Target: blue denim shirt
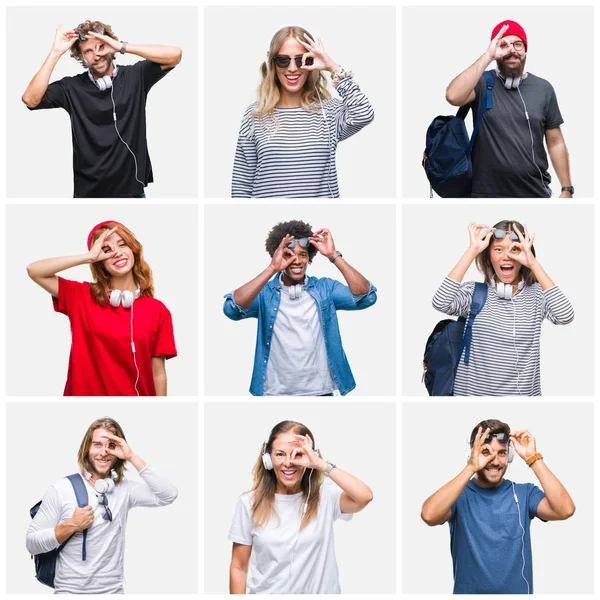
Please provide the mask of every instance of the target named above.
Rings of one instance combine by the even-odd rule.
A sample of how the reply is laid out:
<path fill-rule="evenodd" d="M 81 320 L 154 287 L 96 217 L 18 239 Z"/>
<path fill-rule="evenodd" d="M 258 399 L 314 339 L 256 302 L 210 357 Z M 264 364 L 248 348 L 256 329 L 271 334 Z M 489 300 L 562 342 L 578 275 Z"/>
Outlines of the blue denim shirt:
<path fill-rule="evenodd" d="M 317 305 L 329 364 L 332 377 L 341 395 L 345 395 L 354 389 L 356 385 L 351 369 L 343 349 L 336 310 L 361 310 L 371 306 L 377 301 L 376 288 L 371 284 L 367 294 L 355 296 L 346 285 L 332 279 L 326 278 L 307 277 L 306 290 L 315 300 Z M 232 291 L 226 295 L 223 310 L 226 316 L 233 320 L 239 320 L 253 317 L 258 319 L 257 337 L 253 373 L 250 388 L 251 395 L 264 396 L 264 383 L 274 325 L 280 303 L 281 285 L 278 272 L 262 289 L 249 308 L 245 309 L 235 303 Z"/>

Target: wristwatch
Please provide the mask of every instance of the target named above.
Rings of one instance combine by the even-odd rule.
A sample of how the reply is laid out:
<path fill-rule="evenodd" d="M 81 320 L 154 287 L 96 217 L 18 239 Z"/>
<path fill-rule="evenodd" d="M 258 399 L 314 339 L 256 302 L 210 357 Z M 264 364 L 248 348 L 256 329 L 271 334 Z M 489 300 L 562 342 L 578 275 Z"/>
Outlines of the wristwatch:
<path fill-rule="evenodd" d="M 119 52 L 122 54 L 125 54 L 126 52 L 128 42 L 124 41 L 121 41 L 121 48 Z"/>
<path fill-rule="evenodd" d="M 342 257 L 343 256 L 341 252 L 337 251 L 330 257 L 328 257 L 330 261 L 331 262 L 333 263 L 338 257 Z"/>
<path fill-rule="evenodd" d="M 526 461 L 527 464 L 530 468 L 537 460 L 542 459 L 543 459 L 543 457 L 541 453 L 536 453 L 528 459 Z"/>
<path fill-rule="evenodd" d="M 336 467 L 336 465 L 328 461 L 327 462 L 327 466 L 324 472 L 325 477 L 329 477 L 331 470 Z"/>
<path fill-rule="evenodd" d="M 573 196 L 575 192 L 575 188 L 572 186 L 566 186 L 561 188 L 561 192 L 562 192 L 566 191 L 571 193 Z"/>

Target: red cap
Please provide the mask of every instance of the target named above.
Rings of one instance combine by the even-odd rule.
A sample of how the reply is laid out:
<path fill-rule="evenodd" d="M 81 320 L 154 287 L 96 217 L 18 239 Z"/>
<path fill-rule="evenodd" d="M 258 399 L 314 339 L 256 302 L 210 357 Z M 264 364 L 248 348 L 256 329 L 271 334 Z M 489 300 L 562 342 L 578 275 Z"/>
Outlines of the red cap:
<path fill-rule="evenodd" d="M 490 40 L 496 37 L 496 36 L 504 25 L 508 25 L 508 29 L 505 31 L 504 36 L 514 35 L 520 38 L 524 42 L 526 52 L 528 48 L 527 36 L 522 26 L 518 23 L 514 21 L 510 20 L 505 20 L 496 25 L 493 30 L 491 36 Z"/>
<path fill-rule="evenodd" d="M 107 220 L 109 221 L 104 221 L 99 223 L 93 227 L 88 236 L 87 241 L 87 246 L 89 251 L 91 248 L 92 243 L 92 239 L 95 233 L 102 227 L 106 225 L 114 223 L 116 226 L 121 225 L 121 224 L 113 220 Z"/>

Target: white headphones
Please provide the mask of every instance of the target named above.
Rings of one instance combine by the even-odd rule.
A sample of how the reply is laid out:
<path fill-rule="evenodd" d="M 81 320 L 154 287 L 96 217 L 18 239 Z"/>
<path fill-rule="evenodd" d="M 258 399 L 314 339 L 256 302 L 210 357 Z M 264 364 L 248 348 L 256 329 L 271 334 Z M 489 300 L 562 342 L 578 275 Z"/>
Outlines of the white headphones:
<path fill-rule="evenodd" d="M 90 79 L 96 86 L 100 91 L 104 91 L 113 87 L 113 79 L 116 75 L 118 71 L 118 67 L 115 63 L 115 67 L 112 76 L 107 75 L 96 79 L 95 80 L 88 68 L 88 75 Z"/>
<path fill-rule="evenodd" d="M 281 287 L 285 286 L 285 288 L 289 293 L 289 299 L 294 300 L 300 298 L 305 288 L 305 283 L 307 278 L 306 275 L 303 283 L 290 286 L 286 286 L 283 282 L 283 273 L 281 273 L 280 278 Z"/>
<path fill-rule="evenodd" d="M 99 479 L 94 482 L 94 488 L 97 493 L 102 494 L 109 494 L 113 492 L 115 488 L 115 482 L 118 476 L 115 470 L 111 468 L 110 477 L 108 478 Z M 84 476 L 86 480 L 92 482 L 92 478 L 91 473 L 84 469 Z"/>
<path fill-rule="evenodd" d="M 514 77 L 516 78 L 508 77 L 504 78 L 497 66 L 495 71 L 498 78 L 502 80 L 505 88 L 509 90 L 512 89 L 517 89 L 520 85 L 522 78 L 520 77 Z"/>
<path fill-rule="evenodd" d="M 134 293 L 128 290 L 123 291 L 115 289 L 110 292 L 109 302 L 111 306 L 116 308 L 120 305 L 126 308 L 130 308 L 135 300 L 137 300 L 140 296 L 140 288 L 138 287 Z"/>
<path fill-rule="evenodd" d="M 497 282 L 494 278 L 496 285 L 496 291 L 499 298 L 508 300 L 512 299 L 513 293 L 512 288 L 512 284 L 505 284 L 501 282 Z M 522 290 L 524 286 L 524 280 L 521 279 L 518 284 L 518 290 Z"/>

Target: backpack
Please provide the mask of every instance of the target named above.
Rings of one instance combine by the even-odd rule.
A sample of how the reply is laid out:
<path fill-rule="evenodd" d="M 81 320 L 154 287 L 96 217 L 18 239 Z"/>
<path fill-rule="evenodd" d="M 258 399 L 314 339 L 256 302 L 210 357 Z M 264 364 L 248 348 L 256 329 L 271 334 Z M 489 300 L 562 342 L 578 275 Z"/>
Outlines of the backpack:
<path fill-rule="evenodd" d="M 486 84 L 485 98 L 481 105 L 470 141 L 464 121 L 470 109 L 469 105 L 461 106 L 455 116 L 438 116 L 431 123 L 426 134 L 426 146 L 423 156 L 422 164 L 430 184 L 430 195 L 432 199 L 434 190 L 440 197 L 447 198 L 471 197 L 472 170 L 471 151 L 485 111 L 492 108 L 492 92 L 495 82 L 494 72 L 488 71 L 483 74 Z"/>
<path fill-rule="evenodd" d="M 56 562 L 58 555 L 67 543 L 76 534 L 72 534 L 69 538 L 62 543 L 59 547 L 51 551 L 33 556 L 35 563 L 35 572 L 37 580 L 43 584 L 48 586 L 54 588 L 54 583 Z M 67 476 L 73 487 L 79 509 L 88 505 L 88 495 L 85 482 L 80 474 L 78 473 Z M 83 533 L 82 560 L 86 561 L 86 550 L 87 528 Z M 29 512 L 32 519 L 35 517 L 43 501 L 40 501 L 31 508 Z"/>
<path fill-rule="evenodd" d="M 473 323 L 477 314 L 481 311 L 486 301 L 488 289 L 487 285 L 482 283 L 476 283 L 473 291 L 470 312 L 468 318 L 461 317 L 457 320 L 449 319 L 442 320 L 438 323 L 429 337 L 426 344 L 423 361 L 423 380 L 430 396 L 452 396 L 457 368 L 464 351 L 464 362 L 469 363 Z"/>

